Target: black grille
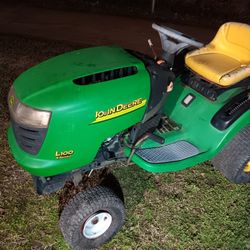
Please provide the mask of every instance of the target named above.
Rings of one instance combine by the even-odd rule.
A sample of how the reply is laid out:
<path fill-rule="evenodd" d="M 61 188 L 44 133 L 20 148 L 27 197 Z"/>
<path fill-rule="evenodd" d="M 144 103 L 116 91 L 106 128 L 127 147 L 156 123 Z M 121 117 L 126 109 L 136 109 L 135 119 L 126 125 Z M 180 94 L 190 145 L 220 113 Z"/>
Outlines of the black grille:
<path fill-rule="evenodd" d="M 19 124 L 14 121 L 11 121 L 15 137 L 18 144 L 23 150 L 29 153 L 34 155 L 38 153 L 40 149 L 45 138 L 45 137 L 47 130 L 46 128 L 35 128 L 24 126 Z"/>
<path fill-rule="evenodd" d="M 213 101 L 217 100 L 218 96 L 219 96 L 226 91 L 230 89 L 235 88 L 242 87 L 247 88 L 249 84 L 250 78 L 250 77 L 248 77 L 244 79 L 239 82 L 227 87 L 222 87 L 214 83 L 208 81 L 199 77 L 199 76 L 194 73 L 189 71 L 190 70 L 185 70 L 182 74 L 181 76 L 182 82 L 195 90 L 204 96 L 212 101 Z"/>
<path fill-rule="evenodd" d="M 185 78 L 183 82 L 210 100 L 215 101 L 220 93 L 221 92 L 221 88 L 218 86 L 214 84 L 208 82 L 196 76 L 190 76 L 192 77 Z"/>
<path fill-rule="evenodd" d="M 132 67 L 127 67 L 111 70 L 103 72 L 90 75 L 79 78 L 74 80 L 73 82 L 78 85 L 86 85 L 93 84 L 101 82 L 113 80 L 124 77 L 133 75 L 137 73 L 137 68 L 134 66 L 130 66 Z"/>

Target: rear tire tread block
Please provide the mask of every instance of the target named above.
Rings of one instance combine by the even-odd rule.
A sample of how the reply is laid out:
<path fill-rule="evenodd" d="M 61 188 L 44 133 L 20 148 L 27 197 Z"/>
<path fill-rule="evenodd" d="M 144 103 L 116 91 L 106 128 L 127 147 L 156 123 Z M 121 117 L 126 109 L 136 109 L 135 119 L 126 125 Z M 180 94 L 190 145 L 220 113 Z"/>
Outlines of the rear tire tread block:
<path fill-rule="evenodd" d="M 216 169 L 220 170 L 229 180 L 235 183 L 246 183 L 250 182 L 250 173 L 244 173 L 243 170 L 247 163 L 250 159 L 250 125 L 248 125 L 239 132 L 222 150 L 222 151 L 211 160 Z"/>

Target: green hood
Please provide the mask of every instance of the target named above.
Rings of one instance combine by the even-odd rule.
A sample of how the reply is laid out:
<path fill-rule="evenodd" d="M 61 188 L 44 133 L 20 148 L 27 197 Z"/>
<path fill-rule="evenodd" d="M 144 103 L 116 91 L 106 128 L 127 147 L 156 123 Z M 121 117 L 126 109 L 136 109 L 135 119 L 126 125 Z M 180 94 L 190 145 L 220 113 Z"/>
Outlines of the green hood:
<path fill-rule="evenodd" d="M 80 86 L 73 84 L 73 80 L 86 75 L 97 73 L 116 68 L 142 64 L 138 59 L 131 55 L 123 49 L 118 47 L 112 47 L 102 46 L 100 47 L 88 48 L 66 53 L 52 58 L 37 65 L 29 69 L 20 75 L 14 82 L 14 88 L 19 99 L 28 105 L 39 108 L 44 108 L 50 110 L 53 105 L 53 102 L 58 102 L 66 96 L 71 95 L 71 99 L 77 96 L 77 90 Z"/>

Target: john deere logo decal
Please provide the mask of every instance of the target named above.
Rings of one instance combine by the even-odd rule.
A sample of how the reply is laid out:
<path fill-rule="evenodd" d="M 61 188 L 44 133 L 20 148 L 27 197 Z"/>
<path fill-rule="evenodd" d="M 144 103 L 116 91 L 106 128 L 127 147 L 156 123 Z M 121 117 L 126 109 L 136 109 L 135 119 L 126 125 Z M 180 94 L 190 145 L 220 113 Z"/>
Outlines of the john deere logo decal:
<path fill-rule="evenodd" d="M 125 104 L 119 104 L 116 106 L 107 110 L 108 111 L 98 111 L 96 112 L 95 121 L 91 122 L 94 123 L 96 123 L 104 121 L 120 116 L 128 113 L 138 109 L 146 105 L 146 99 L 138 98 L 140 99 L 137 99 L 132 102 Z"/>

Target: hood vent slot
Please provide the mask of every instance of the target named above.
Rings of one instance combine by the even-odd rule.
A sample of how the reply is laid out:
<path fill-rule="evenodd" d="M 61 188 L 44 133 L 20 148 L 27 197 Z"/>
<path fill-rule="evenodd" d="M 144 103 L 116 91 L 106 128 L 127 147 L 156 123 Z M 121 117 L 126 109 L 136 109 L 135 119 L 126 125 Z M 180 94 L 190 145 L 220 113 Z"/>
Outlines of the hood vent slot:
<path fill-rule="evenodd" d="M 74 83 L 78 85 L 86 85 L 98 83 L 102 82 L 107 81 L 113 80 L 136 74 L 138 72 L 137 67 L 133 66 L 129 67 L 127 67 L 111 70 L 86 76 L 73 80 Z"/>

